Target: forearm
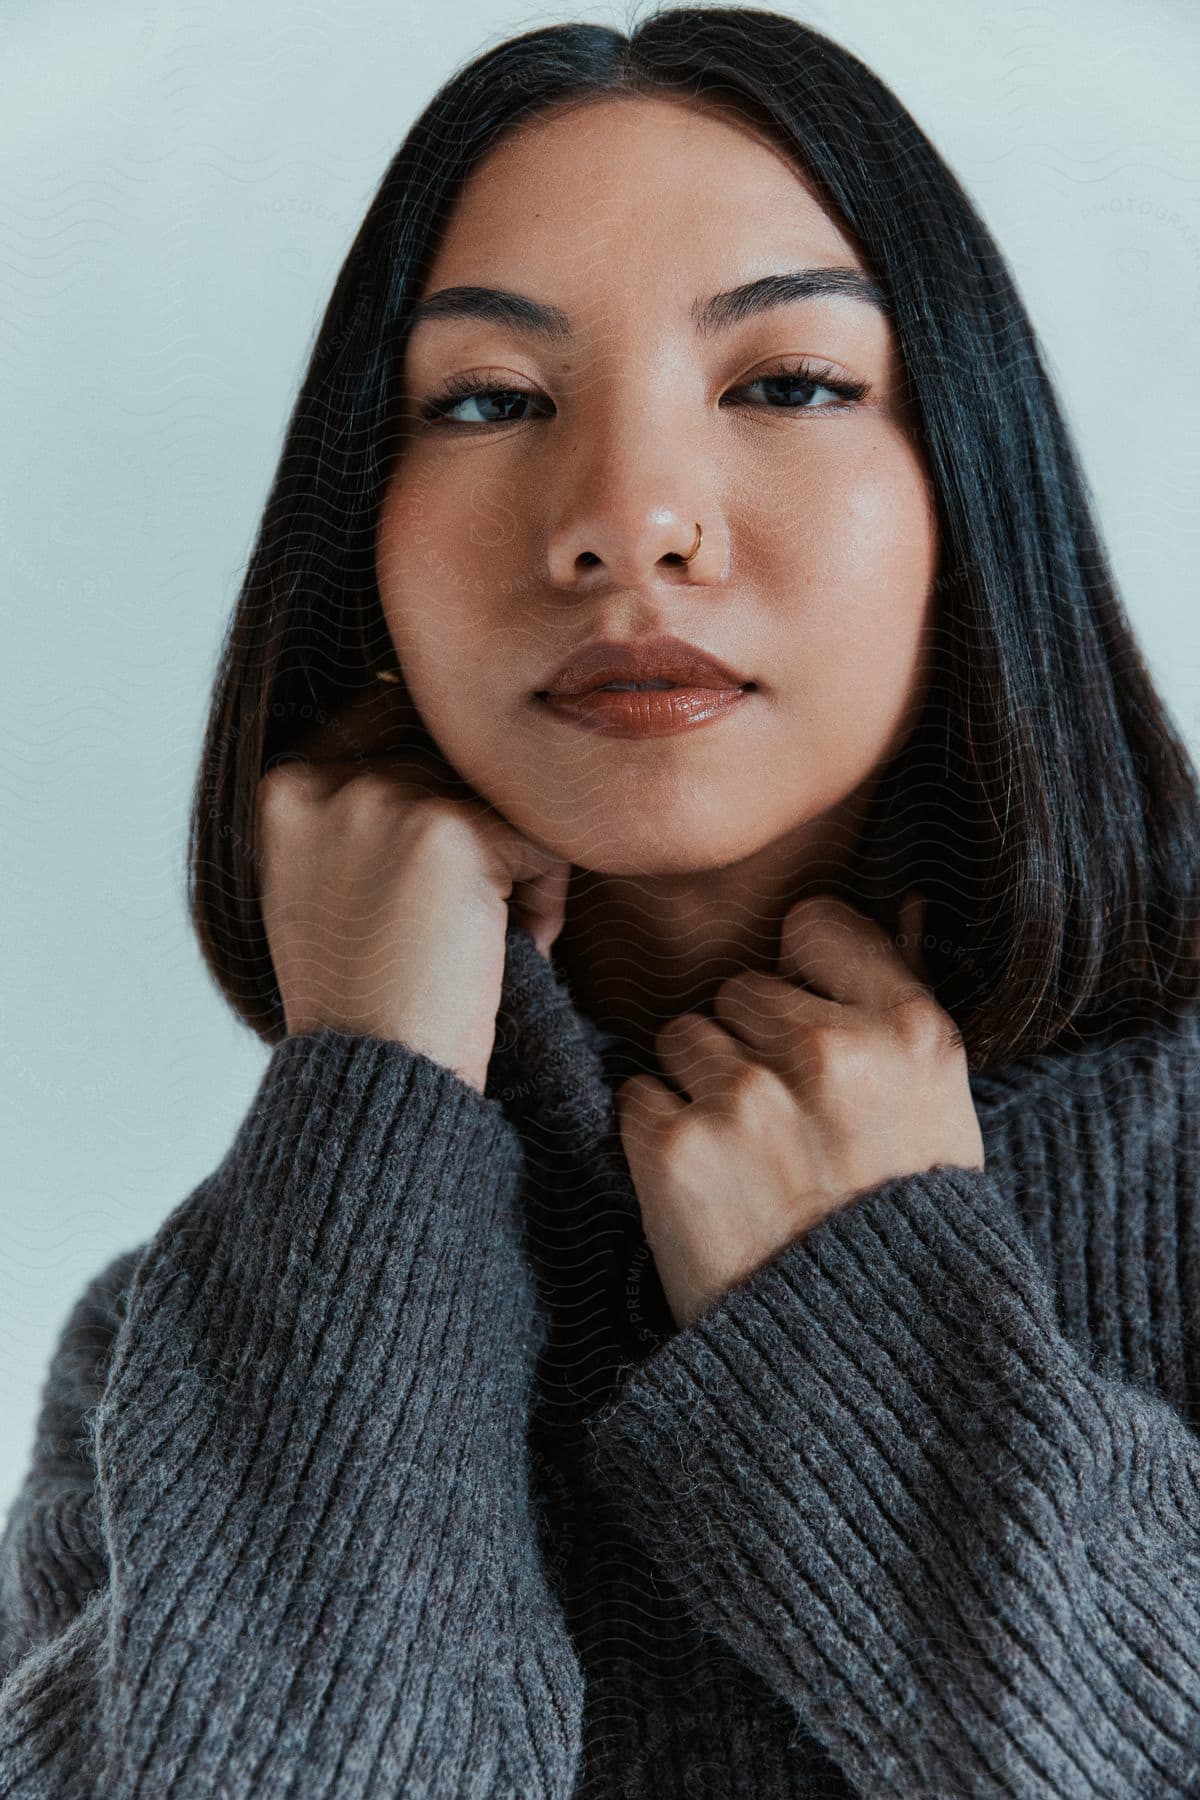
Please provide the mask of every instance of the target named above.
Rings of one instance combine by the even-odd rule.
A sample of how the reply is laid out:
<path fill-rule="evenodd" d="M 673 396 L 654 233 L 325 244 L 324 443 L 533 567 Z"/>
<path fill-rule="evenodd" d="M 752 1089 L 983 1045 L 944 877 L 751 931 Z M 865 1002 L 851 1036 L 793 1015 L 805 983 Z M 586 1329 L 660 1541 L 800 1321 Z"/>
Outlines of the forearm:
<path fill-rule="evenodd" d="M 576 1747 L 579 1672 L 557 1607 L 543 1580 L 529 1513 L 523 1426 L 540 1323 L 519 1237 L 520 1145 L 500 1110 L 436 1063 L 391 1043 L 324 1033 L 279 1045 L 252 1108 L 222 1166 L 162 1225 L 138 1266 L 95 1420 L 97 1517 L 108 1571 L 92 1668 L 70 1631 L 20 1665 L 4 1694 L 0 1763 L 12 1792 L 49 1792 L 38 1766 L 66 1782 L 79 1755 L 102 1756 L 105 1794 L 150 1792 L 313 1795 L 567 1793 Z M 526 1703 L 514 1721 L 504 1692 L 516 1684 Z M 82 1676 L 93 1699 L 83 1718 Z"/>
<path fill-rule="evenodd" d="M 1040 1800 L 1071 1794 L 1164 1800 L 1189 1791 L 1200 1770 L 1200 1444 L 1162 1398 L 1090 1370 L 1058 1330 L 1049 1286 L 1004 1195 L 983 1171 L 944 1169 L 883 1184 L 793 1244 L 632 1374 L 619 1399 L 593 1423 L 597 1466 L 697 1620 L 724 1639 L 803 1718 L 863 1793 L 1016 1794 Z"/>

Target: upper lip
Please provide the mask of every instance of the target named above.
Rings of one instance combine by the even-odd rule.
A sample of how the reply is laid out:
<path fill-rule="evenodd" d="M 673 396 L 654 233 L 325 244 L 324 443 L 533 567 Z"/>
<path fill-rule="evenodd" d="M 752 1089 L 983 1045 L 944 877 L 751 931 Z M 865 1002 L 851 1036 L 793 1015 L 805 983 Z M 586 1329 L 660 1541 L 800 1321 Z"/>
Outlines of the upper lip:
<path fill-rule="evenodd" d="M 572 655 L 554 671 L 538 694 L 574 696 L 589 692 L 612 681 L 645 681 L 658 678 L 689 686 L 718 689 L 751 685 L 747 678 L 699 647 L 670 635 L 628 642 L 594 641 Z"/>

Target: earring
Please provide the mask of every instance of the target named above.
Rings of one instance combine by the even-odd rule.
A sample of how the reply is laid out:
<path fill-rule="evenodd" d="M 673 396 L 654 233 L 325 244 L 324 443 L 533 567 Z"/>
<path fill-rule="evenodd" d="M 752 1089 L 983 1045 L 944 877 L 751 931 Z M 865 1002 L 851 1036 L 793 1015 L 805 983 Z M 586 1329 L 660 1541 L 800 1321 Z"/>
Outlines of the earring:
<path fill-rule="evenodd" d="M 390 683 L 398 683 L 401 679 L 400 672 L 393 668 L 381 667 L 375 670 L 375 679 Z"/>

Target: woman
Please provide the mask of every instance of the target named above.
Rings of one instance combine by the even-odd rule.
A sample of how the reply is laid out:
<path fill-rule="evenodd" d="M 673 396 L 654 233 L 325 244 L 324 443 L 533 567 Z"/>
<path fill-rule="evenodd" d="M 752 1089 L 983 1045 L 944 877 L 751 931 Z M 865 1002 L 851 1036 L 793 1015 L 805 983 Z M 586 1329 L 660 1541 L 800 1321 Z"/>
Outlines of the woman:
<path fill-rule="evenodd" d="M 0 1786 L 7 1795 L 1181 1795 L 1200 1774 L 1200 1296 L 1196 776 L 1145 671 L 1106 564 L 1074 453 L 1005 263 L 953 177 L 892 93 L 836 44 L 772 12 L 686 9 L 656 14 L 630 36 L 578 23 L 531 32 L 481 56 L 440 91 L 391 164 L 341 274 L 310 361 L 218 678 L 193 817 L 192 912 L 215 979 L 273 1053 L 229 1154 L 148 1243 L 114 1261 L 76 1303 L 48 1377 L 34 1461 L 3 1540 Z"/>

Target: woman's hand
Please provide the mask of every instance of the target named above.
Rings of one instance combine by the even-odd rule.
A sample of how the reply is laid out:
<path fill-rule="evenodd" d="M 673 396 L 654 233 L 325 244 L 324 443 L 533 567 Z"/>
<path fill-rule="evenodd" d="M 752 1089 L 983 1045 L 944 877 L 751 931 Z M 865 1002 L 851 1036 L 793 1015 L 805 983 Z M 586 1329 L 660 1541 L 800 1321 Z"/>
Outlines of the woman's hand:
<path fill-rule="evenodd" d="M 384 699 L 371 693 L 336 712 L 261 777 L 257 792 L 256 832 L 263 920 L 289 1036 L 325 1027 L 397 1040 L 445 1065 L 482 1094 L 493 1049 L 510 917 L 523 922 L 546 958 L 562 926 L 571 865 L 528 839 L 470 787 L 432 744 L 419 744 L 391 723 Z"/>
<path fill-rule="evenodd" d="M 715 1021 L 690 1013 L 668 1021 L 654 1040 L 660 1066 L 685 1095 L 681 1097 L 650 1074 L 630 1077 L 615 1090 L 619 1129 L 641 1208 L 643 1226 L 671 1312 L 681 1329 L 790 1242 L 861 1193 L 887 1180 L 941 1165 L 984 1168 L 983 1142 L 969 1087 L 965 1050 L 956 1026 L 923 983 L 924 965 L 916 949 L 904 956 L 875 923 L 832 895 L 798 901 L 784 919 L 778 975 L 743 972 L 723 982 L 714 999 Z M 914 891 L 900 912 L 900 938 L 918 945 L 925 902 Z"/>

